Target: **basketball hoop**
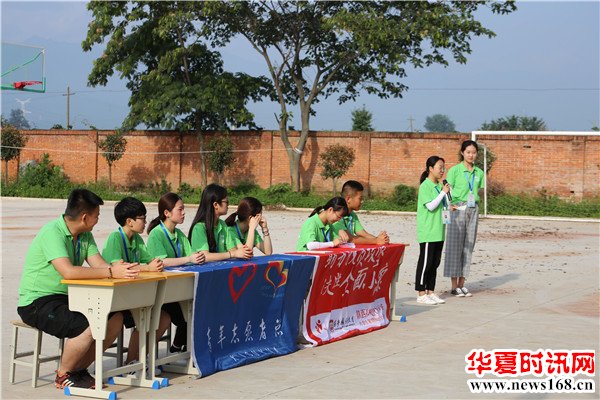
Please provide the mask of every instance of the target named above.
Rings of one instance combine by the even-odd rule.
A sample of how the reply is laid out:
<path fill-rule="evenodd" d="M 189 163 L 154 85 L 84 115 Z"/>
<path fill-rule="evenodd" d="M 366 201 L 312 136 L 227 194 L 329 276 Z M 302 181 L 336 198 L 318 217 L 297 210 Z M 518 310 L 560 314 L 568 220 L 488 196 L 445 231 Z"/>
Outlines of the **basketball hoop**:
<path fill-rule="evenodd" d="M 42 84 L 44 82 L 38 81 L 22 81 L 20 82 L 15 82 L 13 83 L 13 87 L 17 90 L 21 90 L 27 86 L 34 85 Z"/>

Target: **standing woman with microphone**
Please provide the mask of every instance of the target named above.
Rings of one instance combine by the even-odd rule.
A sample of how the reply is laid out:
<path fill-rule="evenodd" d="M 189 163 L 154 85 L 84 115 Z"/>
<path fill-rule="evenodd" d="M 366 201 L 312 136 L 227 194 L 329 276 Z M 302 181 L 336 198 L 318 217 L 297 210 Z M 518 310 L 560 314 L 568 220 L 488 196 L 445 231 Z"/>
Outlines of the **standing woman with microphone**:
<path fill-rule="evenodd" d="M 468 297 L 473 296 L 464 285 L 466 278 L 469 274 L 471 261 L 477 234 L 479 209 L 478 204 L 480 200 L 478 191 L 484 187 L 484 172 L 474 164 L 478 150 L 477 142 L 471 140 L 467 140 L 462 143 L 460 152 L 461 162 L 450 169 L 447 174 L 447 179 L 452 189 L 452 203 L 454 210 L 451 214 L 451 222 L 447 229 L 445 262 L 444 269 L 444 277 L 451 277 L 451 294 L 457 297 Z"/>

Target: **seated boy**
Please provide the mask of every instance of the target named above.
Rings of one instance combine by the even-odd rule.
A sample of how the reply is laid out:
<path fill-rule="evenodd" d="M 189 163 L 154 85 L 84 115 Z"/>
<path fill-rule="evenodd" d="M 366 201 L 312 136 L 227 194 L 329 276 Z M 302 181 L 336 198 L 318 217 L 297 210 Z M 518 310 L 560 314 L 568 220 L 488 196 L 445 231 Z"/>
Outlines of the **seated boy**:
<path fill-rule="evenodd" d="M 19 298 L 17 312 L 25 323 L 59 338 L 67 338 L 59 367 L 56 372 L 55 385 L 61 389 L 67 386 L 94 388 L 94 379 L 87 370 L 95 358 L 95 347 L 88 321 L 82 313 L 69 311 L 67 286 L 61 283 L 62 279 L 134 278 L 139 274 L 135 264 L 117 262 L 111 266 L 101 257 L 91 232 L 98 220 L 102 199 L 90 191 L 83 189 L 74 189 L 69 196 L 65 212 L 61 217 L 46 224 L 35 237 L 27 252 L 19 289 Z M 113 313 L 109 318 L 106 336 L 103 344 L 104 350 L 110 346 L 122 328 L 123 318 L 122 313 Z M 85 260 L 91 267 L 82 267 Z"/>
<path fill-rule="evenodd" d="M 142 201 L 128 196 L 115 205 L 114 212 L 115 220 L 120 226 L 108 236 L 101 256 L 109 262 L 119 262 L 140 263 L 139 267 L 140 271 L 149 272 L 159 272 L 163 270 L 163 261 L 159 258 L 153 258 L 148 251 L 140 234 L 144 231 L 146 224 L 146 215 L 147 211 Z M 139 358 L 139 332 L 135 329 L 131 336 L 126 359 L 126 364 L 136 362 Z M 161 338 L 171 322 L 168 314 L 163 311 L 157 332 L 157 338 Z M 132 329 L 135 325 L 131 312 L 124 312 L 124 326 Z"/>
<path fill-rule="evenodd" d="M 380 245 L 389 243 L 389 237 L 386 231 L 380 232 L 378 236 L 374 236 L 368 233 L 363 227 L 355 211 L 360 210 L 363 200 L 363 195 L 364 187 L 359 181 L 349 180 L 343 184 L 341 195 L 346 201 L 349 209 L 349 214 L 333 225 L 333 232 L 334 238 L 339 237 L 339 230 L 345 230 L 349 234 L 351 242 L 355 244 L 376 244 Z"/>

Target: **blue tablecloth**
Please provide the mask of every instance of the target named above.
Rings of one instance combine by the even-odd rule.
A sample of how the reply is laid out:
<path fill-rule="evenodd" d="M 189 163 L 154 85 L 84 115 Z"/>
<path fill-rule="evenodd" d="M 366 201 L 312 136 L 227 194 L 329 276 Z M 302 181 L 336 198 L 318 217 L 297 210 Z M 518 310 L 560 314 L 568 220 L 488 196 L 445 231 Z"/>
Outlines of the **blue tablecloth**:
<path fill-rule="evenodd" d="M 239 260 L 211 263 L 173 268 L 168 269 L 196 272 L 196 291 L 192 324 L 193 339 L 192 352 L 194 361 L 202 377 L 216 372 L 272 357 L 291 353 L 298 349 L 296 342 L 299 330 L 299 321 L 303 300 L 306 294 L 315 263 L 315 257 L 277 254 L 263 257 L 255 257 L 249 260 Z"/>

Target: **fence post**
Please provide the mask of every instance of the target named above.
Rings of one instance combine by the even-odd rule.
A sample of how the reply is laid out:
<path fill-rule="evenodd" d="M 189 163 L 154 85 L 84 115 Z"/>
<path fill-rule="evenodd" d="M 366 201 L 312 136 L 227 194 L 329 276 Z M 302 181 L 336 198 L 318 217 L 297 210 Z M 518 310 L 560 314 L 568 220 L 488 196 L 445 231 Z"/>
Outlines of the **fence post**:
<path fill-rule="evenodd" d="M 484 144 L 484 217 L 487 217 L 488 203 L 487 192 L 488 188 L 487 181 L 487 148 Z"/>

